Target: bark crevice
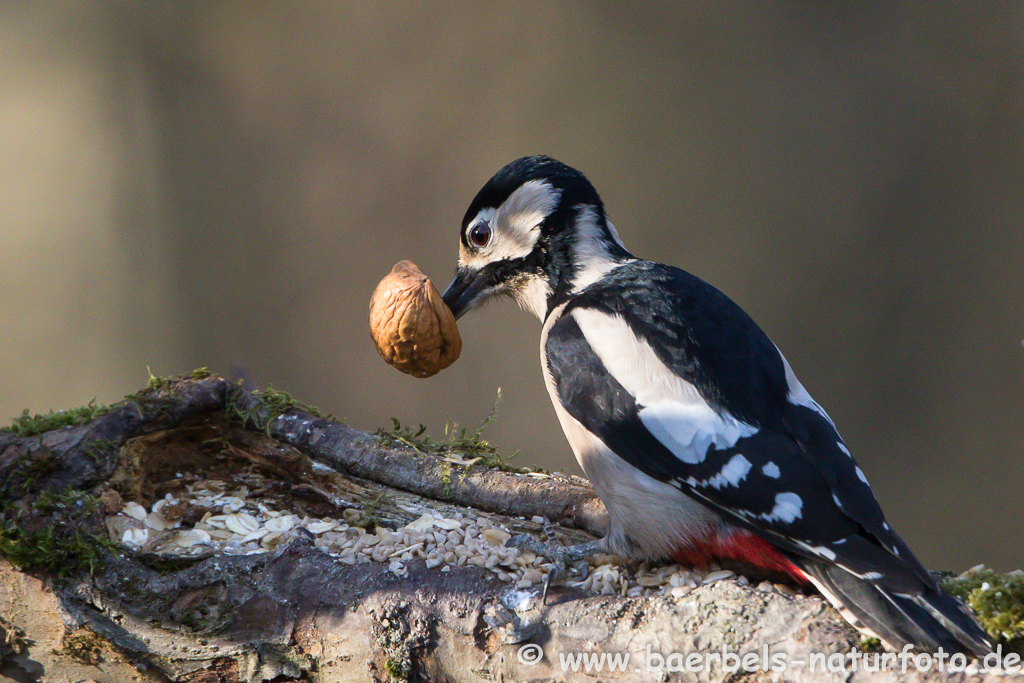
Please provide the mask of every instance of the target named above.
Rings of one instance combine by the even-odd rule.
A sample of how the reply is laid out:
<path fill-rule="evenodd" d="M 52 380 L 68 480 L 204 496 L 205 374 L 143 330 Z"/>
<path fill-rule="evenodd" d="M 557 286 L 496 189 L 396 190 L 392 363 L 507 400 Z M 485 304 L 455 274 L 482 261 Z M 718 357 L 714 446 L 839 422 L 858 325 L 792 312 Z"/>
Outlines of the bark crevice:
<path fill-rule="evenodd" d="M 462 565 L 445 573 L 420 561 L 405 562 L 403 577 L 385 563 L 347 564 L 318 547 L 307 532 L 272 552 L 252 555 L 206 554 L 186 559 L 130 550 L 112 538 L 105 519 L 129 500 L 148 506 L 200 477 L 232 479 L 271 501 L 283 501 L 312 517 L 349 512 L 358 523 L 393 528 L 410 523 L 426 508 L 447 516 L 460 509 L 483 510 L 515 531 L 539 532 L 538 516 L 559 521 L 568 540 L 584 541 L 602 533 L 606 522 L 603 506 L 586 483 L 576 478 L 466 467 L 438 455 L 382 445 L 381 440 L 292 405 L 273 402 L 216 377 L 161 382 L 85 424 L 28 436 L 0 432 L 0 489 L 3 493 L 3 559 L 0 567 L 0 674 L 14 681 L 47 679 L 217 682 L 282 680 L 361 681 L 692 680 L 694 675 L 648 668 L 661 656 L 715 652 L 783 654 L 791 660 L 850 650 L 861 640 L 820 598 L 721 581 L 697 588 L 686 598 L 595 596 L 567 586 L 557 587 L 546 607 L 483 568 Z M 628 652 L 634 662 L 623 671 L 593 672 L 562 670 L 560 654 Z M 885 674 L 813 674 L 788 667 L 787 680 L 881 680 Z M 769 671 L 731 672 L 720 667 L 698 677 L 703 680 L 769 680 L 779 675 Z M 544 654 L 534 662 L 526 646 L 539 646 Z"/>

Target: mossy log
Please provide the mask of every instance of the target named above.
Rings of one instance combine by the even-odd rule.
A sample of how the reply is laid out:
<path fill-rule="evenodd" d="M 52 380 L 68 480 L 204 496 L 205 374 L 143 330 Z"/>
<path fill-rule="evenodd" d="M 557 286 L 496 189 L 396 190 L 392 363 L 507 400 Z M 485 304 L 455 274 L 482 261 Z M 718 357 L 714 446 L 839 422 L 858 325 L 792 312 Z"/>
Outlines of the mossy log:
<path fill-rule="evenodd" d="M 446 516 L 470 508 L 483 511 L 513 530 L 538 532 L 537 516 L 559 521 L 567 539 L 577 541 L 600 535 L 606 522 L 603 507 L 585 481 L 570 477 L 529 475 L 477 465 L 468 468 L 439 454 L 392 445 L 284 401 L 271 401 L 216 377 L 161 381 L 110 409 L 89 412 L 87 421 L 35 434 L 0 432 L 0 492 L 4 498 L 0 553 L 0 679 L 16 681 L 305 681 L 760 680 L 890 680 L 890 673 L 811 671 L 811 656 L 848 652 L 862 640 L 820 597 L 787 590 L 763 590 L 726 580 L 697 588 L 684 598 L 599 596 L 556 585 L 544 606 L 478 566 L 459 566 L 444 573 L 419 561 L 408 562 L 404 577 L 390 571 L 388 563 L 344 564 L 301 534 L 276 551 L 250 555 L 204 555 L 172 561 L 129 549 L 109 534 L 103 518 L 125 500 L 148 505 L 192 476 L 238 477 L 252 487 L 312 513 L 358 509 L 369 523 L 390 528 L 411 522 L 424 507 Z M 689 654 L 758 654 L 752 671 L 735 671 L 720 659 L 701 674 L 673 671 Z M 623 671 L 564 670 L 563 657 L 580 653 L 630 654 Z M 945 680 L 948 676 L 911 670 L 906 680 Z M 788 663 L 783 673 L 763 670 L 781 661 Z M 318 472 L 313 463 L 327 465 L 337 473 Z"/>

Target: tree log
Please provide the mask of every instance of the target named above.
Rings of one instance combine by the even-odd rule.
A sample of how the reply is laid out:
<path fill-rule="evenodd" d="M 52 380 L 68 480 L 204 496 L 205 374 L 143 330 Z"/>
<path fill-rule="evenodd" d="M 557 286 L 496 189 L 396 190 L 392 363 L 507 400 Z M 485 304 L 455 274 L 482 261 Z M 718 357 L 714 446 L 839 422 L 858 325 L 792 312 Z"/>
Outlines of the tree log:
<path fill-rule="evenodd" d="M 379 528 L 395 528 L 413 521 L 426 509 L 448 518 L 458 511 L 486 515 L 513 531 L 539 532 L 538 517 L 559 521 L 561 535 L 575 543 L 603 533 L 605 510 L 587 483 L 577 478 L 467 466 L 459 458 L 384 444 L 383 440 L 213 377 L 159 382 L 90 421 L 37 434 L 0 433 L 0 490 L 3 496 L 0 579 L 0 676 L 3 680 L 242 682 L 277 681 L 488 681 L 891 680 L 891 673 L 874 673 L 835 658 L 861 645 L 861 638 L 821 598 L 778 586 L 723 580 L 698 587 L 684 597 L 594 595 L 568 585 L 554 587 L 545 606 L 534 589 L 520 590 L 481 567 L 428 568 L 423 560 L 409 561 L 402 576 L 385 563 L 347 564 L 316 546 L 310 534 L 298 534 L 280 549 L 252 555 L 201 554 L 172 560 L 122 545 L 103 521 L 125 500 L 149 505 L 171 490 L 202 477 L 232 479 L 310 512 L 357 510 Z M 603 654 L 631 657 L 623 667 L 609 660 L 574 666 L 565 657 Z M 948 674 L 916 671 L 912 661 L 906 680 L 948 680 Z"/>

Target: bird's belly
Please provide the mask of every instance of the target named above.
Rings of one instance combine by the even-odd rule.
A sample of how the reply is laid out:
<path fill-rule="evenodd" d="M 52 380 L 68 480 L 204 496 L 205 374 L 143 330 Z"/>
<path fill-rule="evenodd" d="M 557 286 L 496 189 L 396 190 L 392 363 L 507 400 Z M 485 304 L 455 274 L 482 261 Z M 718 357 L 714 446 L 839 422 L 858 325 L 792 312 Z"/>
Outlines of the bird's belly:
<path fill-rule="evenodd" d="M 549 314 L 543 326 L 540 345 L 542 369 L 546 386 L 558 419 L 577 460 L 607 508 L 609 515 L 609 530 L 603 542 L 609 552 L 625 557 L 666 558 L 682 549 L 699 546 L 703 539 L 726 532 L 728 525 L 715 513 L 686 495 L 676 487 L 648 476 L 622 459 L 567 412 L 560 402 L 545 357 L 544 351 L 548 332 L 561 315 L 566 304 L 561 304 Z"/>
<path fill-rule="evenodd" d="M 555 401 L 555 410 L 575 456 L 608 510 L 609 516 L 609 531 L 604 541 L 607 551 L 626 557 L 666 558 L 681 549 L 693 546 L 705 538 L 719 533 L 725 525 L 720 516 L 683 493 L 676 487 L 648 476 L 618 456 L 570 415 Z"/>

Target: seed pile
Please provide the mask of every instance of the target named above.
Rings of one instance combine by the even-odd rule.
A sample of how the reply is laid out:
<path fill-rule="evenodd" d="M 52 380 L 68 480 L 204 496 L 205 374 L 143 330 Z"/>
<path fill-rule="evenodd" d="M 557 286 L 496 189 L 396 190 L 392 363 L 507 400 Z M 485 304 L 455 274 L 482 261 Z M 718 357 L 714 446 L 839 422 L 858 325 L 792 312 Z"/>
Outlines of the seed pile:
<path fill-rule="evenodd" d="M 296 534 L 308 532 L 314 536 L 316 546 L 348 565 L 371 562 L 387 563 L 392 574 L 405 577 L 409 561 L 424 560 L 427 567 L 448 573 L 454 567 L 469 565 L 488 569 L 500 579 L 522 589 L 540 585 L 552 565 L 546 558 L 503 545 L 511 536 L 510 532 L 482 514 L 456 512 L 449 518 L 421 510 L 407 510 L 421 517 L 395 531 L 379 526 L 371 533 L 358 523 L 367 521 L 363 512 L 347 508 L 339 518 L 313 518 L 267 507 L 262 501 L 251 499 L 245 486 L 229 491 L 221 481 L 209 480 L 185 486 L 186 493 L 180 497 L 169 494 L 154 503 L 149 510 L 135 502 L 126 503 L 121 511 L 105 519 L 110 536 L 135 551 L 185 557 L 217 553 L 243 555 L 272 552 L 285 547 Z M 730 570 L 696 571 L 676 565 L 650 565 L 645 563 L 631 569 L 619 557 L 598 556 L 584 580 L 570 581 L 570 585 L 598 594 L 683 596 L 698 586 L 734 576 Z"/>

